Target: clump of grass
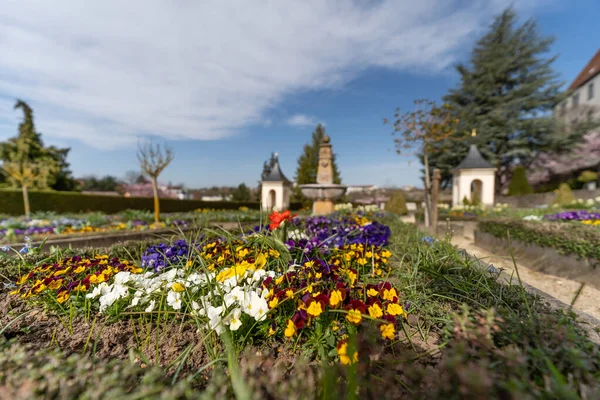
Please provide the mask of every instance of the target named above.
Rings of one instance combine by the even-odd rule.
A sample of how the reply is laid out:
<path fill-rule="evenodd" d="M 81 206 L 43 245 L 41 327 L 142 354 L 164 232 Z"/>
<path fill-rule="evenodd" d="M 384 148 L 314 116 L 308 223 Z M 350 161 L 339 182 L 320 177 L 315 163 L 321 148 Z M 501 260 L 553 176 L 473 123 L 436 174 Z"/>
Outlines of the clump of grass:
<path fill-rule="evenodd" d="M 395 276 L 405 289 L 404 295 L 411 304 L 408 312 L 422 316 L 423 330 L 442 332 L 446 344 L 444 362 L 439 366 L 444 377 L 436 391 L 441 398 L 483 397 L 536 398 L 597 398 L 600 391 L 600 352 L 598 346 L 589 340 L 571 311 L 551 310 L 541 302 L 539 298 L 526 292 L 521 285 L 505 285 L 499 282 L 499 272 L 490 272 L 459 252 L 446 241 L 437 241 L 430 245 L 422 241 L 423 234 L 412 227 L 396 221 L 388 221 L 395 234 L 391 249 L 395 254 L 404 255 Z"/>

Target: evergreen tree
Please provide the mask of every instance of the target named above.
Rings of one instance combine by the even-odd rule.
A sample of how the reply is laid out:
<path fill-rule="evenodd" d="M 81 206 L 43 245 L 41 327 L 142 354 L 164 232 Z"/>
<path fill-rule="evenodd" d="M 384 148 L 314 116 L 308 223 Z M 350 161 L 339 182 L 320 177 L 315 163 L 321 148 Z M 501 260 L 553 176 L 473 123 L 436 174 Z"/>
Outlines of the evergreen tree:
<path fill-rule="evenodd" d="M 408 210 L 406 204 L 406 200 L 404 195 L 402 191 L 398 190 L 399 191 L 395 191 L 391 198 L 388 201 L 385 206 L 385 211 L 393 213 L 400 215 L 404 215 L 408 214 Z"/>
<path fill-rule="evenodd" d="M 2 167 L 2 171 L 4 175 L 13 186 L 22 188 L 23 198 L 25 215 L 29 218 L 30 212 L 28 193 L 29 188 L 37 188 L 44 189 L 48 187 L 52 175 L 58 171 L 58 163 L 44 150 L 39 134 L 35 132 L 32 110 L 23 101 L 18 101 L 14 108 L 22 108 L 24 112 L 24 117 L 23 121 L 19 126 L 19 135 L 15 138 L 11 139 L 6 143 L 2 144 L 1 154 L 3 162 Z"/>
<path fill-rule="evenodd" d="M 521 195 L 530 194 L 534 192 L 528 181 L 526 175 L 526 169 L 522 166 L 517 166 L 514 171 L 509 185 L 508 192 L 509 195 Z"/>
<path fill-rule="evenodd" d="M 440 186 L 441 190 L 450 187 L 452 183 L 452 174 L 451 170 L 457 166 L 466 156 L 468 152 L 470 142 L 465 140 L 454 140 L 464 135 L 456 133 L 454 139 L 445 139 L 431 144 L 428 158 L 430 169 L 430 174 L 436 168 L 440 169 L 441 175 Z M 421 151 L 419 157 L 422 165 L 424 165 L 424 155 Z M 421 171 L 424 177 L 424 168 Z"/>
<path fill-rule="evenodd" d="M 23 161 L 40 162 L 47 165 L 49 169 L 44 174 L 44 181 L 37 179 L 35 183 L 35 187 L 40 188 L 51 188 L 57 190 L 73 190 L 75 187 L 75 182 L 71 175 L 66 158 L 70 149 L 66 148 L 61 149 L 54 146 L 45 147 L 41 138 L 41 134 L 36 131 L 34 122 L 33 111 L 29 105 L 21 100 L 17 100 L 16 104 L 14 108 L 23 110 L 24 116 L 24 120 L 19 126 L 19 132 L 18 136 L 0 144 L 0 159 L 5 161 L 11 160 L 17 152 Z M 13 178 L 7 177 L 9 183 L 15 188 L 21 185 Z"/>
<path fill-rule="evenodd" d="M 576 201 L 573 193 L 570 187 L 567 183 L 561 183 L 558 189 L 555 191 L 556 195 L 554 201 L 553 199 L 553 204 L 557 204 L 561 206 L 567 206 L 574 203 Z"/>
<path fill-rule="evenodd" d="M 294 196 L 296 200 L 306 203 L 306 199 L 302 195 L 298 185 L 316 183 L 317 175 L 319 151 L 320 146 L 325 133 L 325 128 L 320 124 L 318 124 L 312 134 L 312 141 L 304 146 L 303 152 L 299 158 L 295 178 L 296 186 L 294 190 Z M 341 176 L 336 161 L 336 155 L 332 153 L 333 182 L 336 184 L 341 184 Z"/>
<path fill-rule="evenodd" d="M 518 26 L 516 13 L 510 8 L 496 17 L 488 33 L 479 40 L 472 51 L 470 65 L 459 64 L 456 68 L 461 78 L 461 84 L 444 98 L 451 106 L 460 122 L 459 131 L 467 132 L 474 128 L 478 129 L 477 144 L 483 155 L 496 165 L 501 184 L 506 182 L 515 161 L 526 166 L 541 152 L 551 147 L 554 124 L 550 111 L 560 97 L 560 85 L 552 68 L 555 57 L 546 57 L 554 38 L 539 36 L 535 21 L 529 20 Z M 450 159 L 438 156 L 442 164 Z M 456 144 L 461 150 L 456 153 L 462 153 L 463 146 Z"/>
<path fill-rule="evenodd" d="M 251 195 L 249 188 L 243 183 L 242 183 L 233 191 L 232 196 L 233 201 L 237 201 L 242 202 L 250 201 Z"/>
<path fill-rule="evenodd" d="M 277 157 L 276 157 L 275 153 L 272 152 L 269 159 L 264 161 L 263 166 L 263 168 L 261 174 L 261 180 L 258 181 L 257 193 L 256 196 L 258 197 L 257 201 L 261 201 L 262 191 L 262 181 L 269 173 L 274 166 L 277 161 Z"/>

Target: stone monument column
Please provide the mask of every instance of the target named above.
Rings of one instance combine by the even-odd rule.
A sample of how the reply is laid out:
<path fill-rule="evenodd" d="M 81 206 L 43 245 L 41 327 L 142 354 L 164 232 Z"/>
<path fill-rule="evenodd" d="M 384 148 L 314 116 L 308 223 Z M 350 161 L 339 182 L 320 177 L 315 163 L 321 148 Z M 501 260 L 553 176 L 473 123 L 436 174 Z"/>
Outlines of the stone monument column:
<path fill-rule="evenodd" d="M 322 140 L 319 151 L 319 156 L 317 174 L 317 184 L 328 185 L 333 184 L 332 152 L 332 147 L 329 136 L 325 134 Z M 330 199 L 326 198 L 324 199 L 316 199 L 313 204 L 313 215 L 326 215 L 334 212 L 334 202 Z"/>
<path fill-rule="evenodd" d="M 343 185 L 333 183 L 332 148 L 329 136 L 324 135 L 319 148 L 316 183 L 313 183 L 300 185 L 302 193 L 305 197 L 313 201 L 313 215 L 327 215 L 335 211 L 334 200 L 343 196 L 347 187 Z"/>
<path fill-rule="evenodd" d="M 324 135 L 320 146 L 319 153 L 319 160 L 317 172 L 317 184 L 333 184 L 332 152 L 332 145 L 328 142 L 330 142 L 330 138 L 326 135 Z"/>

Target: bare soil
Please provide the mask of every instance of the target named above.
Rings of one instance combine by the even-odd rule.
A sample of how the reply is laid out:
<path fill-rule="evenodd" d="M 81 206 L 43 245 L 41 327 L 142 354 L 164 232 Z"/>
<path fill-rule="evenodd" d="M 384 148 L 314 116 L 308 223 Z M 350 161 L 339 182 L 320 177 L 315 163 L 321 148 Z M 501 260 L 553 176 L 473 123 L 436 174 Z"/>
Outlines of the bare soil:
<path fill-rule="evenodd" d="M 202 340 L 202 336 L 191 323 L 178 323 L 172 320 L 167 323 L 144 323 L 135 318 L 125 321 L 109 322 L 103 318 L 98 317 L 94 324 L 93 317 L 88 321 L 76 316 L 71 323 L 67 317 L 60 318 L 46 313 L 41 309 L 31 306 L 18 298 L 3 292 L 0 296 L 0 327 L 4 328 L 3 335 L 7 338 L 14 338 L 21 343 L 31 345 L 35 348 L 43 348 L 56 345 L 67 352 L 90 353 L 102 359 L 128 359 L 132 349 L 141 353 L 142 357 L 135 357 L 136 362 L 143 365 L 145 361 L 165 367 L 174 364 L 176 369 L 178 364 L 176 360 L 189 345 L 193 346 L 183 370 L 195 370 L 206 364 L 209 360 Z"/>

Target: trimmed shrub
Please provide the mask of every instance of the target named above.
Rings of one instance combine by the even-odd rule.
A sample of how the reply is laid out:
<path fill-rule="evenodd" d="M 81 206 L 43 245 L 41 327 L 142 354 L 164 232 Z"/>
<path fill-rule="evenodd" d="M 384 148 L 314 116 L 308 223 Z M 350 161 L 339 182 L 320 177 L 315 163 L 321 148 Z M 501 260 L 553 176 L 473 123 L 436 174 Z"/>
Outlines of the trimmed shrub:
<path fill-rule="evenodd" d="M 595 171 L 586 170 L 581 173 L 577 179 L 579 182 L 583 182 L 584 183 L 596 181 L 598 179 L 598 175 Z"/>
<path fill-rule="evenodd" d="M 406 201 L 404 195 L 401 191 L 396 191 L 391 198 L 385 205 L 385 210 L 399 215 L 404 215 L 408 214 L 408 210 L 406 206 Z"/>
<path fill-rule="evenodd" d="M 526 169 L 522 166 L 517 166 L 513 172 L 513 175 L 509 184 L 508 195 L 513 196 L 519 196 L 533 193 L 533 190 L 528 181 L 526 175 Z"/>
<path fill-rule="evenodd" d="M 556 191 L 556 196 L 554 200 L 553 199 L 553 204 L 557 204 L 561 206 L 565 206 L 571 204 L 575 202 L 575 198 L 570 187 L 567 183 L 562 183 Z"/>
<path fill-rule="evenodd" d="M 125 197 L 94 195 L 90 195 L 73 192 L 41 191 L 29 191 L 29 199 L 32 211 L 53 211 L 59 213 L 73 213 L 98 211 L 110 214 L 117 213 L 129 209 L 153 211 L 153 197 Z M 260 202 L 252 202 L 207 201 L 195 200 L 182 200 L 161 198 L 160 203 L 162 213 L 192 211 L 196 209 L 236 210 L 242 207 L 246 207 L 250 209 L 260 209 Z M 18 215 L 23 214 L 23 199 L 21 190 L 0 190 L 0 213 L 5 214 Z M 291 203 L 291 210 L 301 209 L 301 203 Z"/>

